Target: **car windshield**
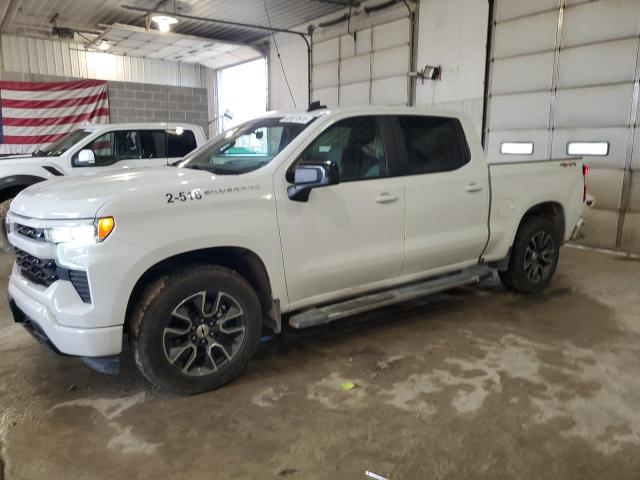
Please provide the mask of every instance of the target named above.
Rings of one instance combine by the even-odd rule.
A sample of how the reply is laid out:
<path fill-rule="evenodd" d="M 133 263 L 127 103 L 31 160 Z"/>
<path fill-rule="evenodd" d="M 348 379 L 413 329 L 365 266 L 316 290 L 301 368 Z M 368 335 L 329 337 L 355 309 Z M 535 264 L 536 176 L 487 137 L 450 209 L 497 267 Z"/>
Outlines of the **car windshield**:
<path fill-rule="evenodd" d="M 37 156 L 59 156 L 66 152 L 70 148 L 78 142 L 92 133 L 90 130 L 77 129 L 72 131 L 66 136 L 62 138 L 45 148 L 34 153 Z"/>
<path fill-rule="evenodd" d="M 178 168 L 189 168 L 206 170 L 219 175 L 236 175 L 246 173 L 257 169 L 267 164 L 310 124 L 315 118 L 309 115 L 287 115 L 289 116 L 263 118 L 250 121 L 233 128 L 217 136 L 201 148 L 195 151 L 178 164 Z"/>

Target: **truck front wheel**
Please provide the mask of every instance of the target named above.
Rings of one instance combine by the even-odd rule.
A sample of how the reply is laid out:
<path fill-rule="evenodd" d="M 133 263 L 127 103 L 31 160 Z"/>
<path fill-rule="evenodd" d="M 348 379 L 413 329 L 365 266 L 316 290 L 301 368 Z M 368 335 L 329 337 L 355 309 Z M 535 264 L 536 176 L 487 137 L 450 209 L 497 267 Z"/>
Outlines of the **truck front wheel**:
<path fill-rule="evenodd" d="M 216 266 L 197 266 L 161 277 L 149 286 L 135 310 L 131 323 L 131 340 L 136 363 L 141 372 L 157 387 L 183 394 L 192 394 L 214 389 L 227 383 L 239 374 L 249 361 L 258 345 L 262 328 L 262 313 L 259 300 L 254 290 L 244 278 L 231 270 Z"/>
<path fill-rule="evenodd" d="M 506 288 L 511 291 L 528 294 L 537 293 L 546 287 L 553 277 L 558 263 L 561 235 L 551 222 L 539 217 L 533 217 L 525 222 L 518 230 L 512 249 L 508 270 L 499 272 L 500 279 Z"/>

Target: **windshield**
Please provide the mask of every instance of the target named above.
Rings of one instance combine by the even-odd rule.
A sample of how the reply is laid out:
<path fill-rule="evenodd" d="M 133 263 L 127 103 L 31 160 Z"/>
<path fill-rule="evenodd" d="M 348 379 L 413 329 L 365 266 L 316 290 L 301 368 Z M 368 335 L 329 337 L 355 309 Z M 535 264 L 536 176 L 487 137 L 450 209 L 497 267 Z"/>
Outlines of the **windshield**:
<path fill-rule="evenodd" d="M 91 131 L 80 129 L 71 131 L 67 136 L 62 138 L 45 148 L 36 152 L 35 155 L 46 156 L 59 156 L 61 155 L 78 142 L 92 133 Z"/>
<path fill-rule="evenodd" d="M 310 124 L 314 118 L 307 115 L 262 118 L 250 121 L 233 128 L 217 136 L 202 148 L 195 151 L 179 163 L 178 167 L 183 168 L 203 169 L 219 175 L 236 175 L 246 173 L 257 169 L 267 164 Z"/>

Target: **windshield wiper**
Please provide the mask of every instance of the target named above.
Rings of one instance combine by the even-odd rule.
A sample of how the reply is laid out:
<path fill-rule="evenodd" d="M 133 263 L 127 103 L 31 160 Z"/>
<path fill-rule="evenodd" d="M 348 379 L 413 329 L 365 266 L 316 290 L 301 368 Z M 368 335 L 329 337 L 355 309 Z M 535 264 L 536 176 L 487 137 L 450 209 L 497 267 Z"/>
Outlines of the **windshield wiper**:
<path fill-rule="evenodd" d="M 41 149 L 39 149 L 32 153 L 33 158 L 34 157 L 38 157 L 47 156 L 47 152 Z"/>

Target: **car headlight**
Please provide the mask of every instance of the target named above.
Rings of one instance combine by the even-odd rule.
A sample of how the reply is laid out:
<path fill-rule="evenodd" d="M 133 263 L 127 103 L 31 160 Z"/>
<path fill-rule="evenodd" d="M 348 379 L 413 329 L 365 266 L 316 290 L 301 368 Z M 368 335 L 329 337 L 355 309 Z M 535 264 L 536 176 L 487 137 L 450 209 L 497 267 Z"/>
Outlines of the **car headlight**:
<path fill-rule="evenodd" d="M 106 239 L 113 230 L 115 226 L 115 222 L 113 217 L 100 217 L 94 221 L 92 220 L 81 221 L 75 224 L 44 228 L 45 239 L 50 242 L 56 244 L 63 244 L 86 245 L 101 242 Z"/>

